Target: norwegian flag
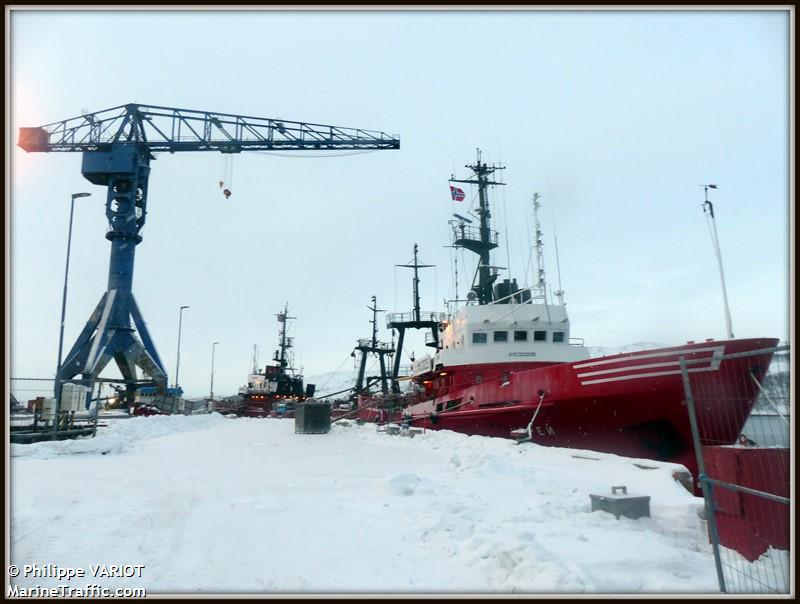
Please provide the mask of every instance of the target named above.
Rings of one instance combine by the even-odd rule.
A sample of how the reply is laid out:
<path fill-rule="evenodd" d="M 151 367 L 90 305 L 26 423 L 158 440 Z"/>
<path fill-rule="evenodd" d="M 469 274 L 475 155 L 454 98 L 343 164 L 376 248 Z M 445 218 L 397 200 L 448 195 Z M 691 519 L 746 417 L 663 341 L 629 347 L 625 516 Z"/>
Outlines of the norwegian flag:
<path fill-rule="evenodd" d="M 450 188 L 451 194 L 451 198 L 455 201 L 460 201 L 458 202 L 464 201 L 465 195 L 462 189 L 455 187 L 451 185 Z"/>

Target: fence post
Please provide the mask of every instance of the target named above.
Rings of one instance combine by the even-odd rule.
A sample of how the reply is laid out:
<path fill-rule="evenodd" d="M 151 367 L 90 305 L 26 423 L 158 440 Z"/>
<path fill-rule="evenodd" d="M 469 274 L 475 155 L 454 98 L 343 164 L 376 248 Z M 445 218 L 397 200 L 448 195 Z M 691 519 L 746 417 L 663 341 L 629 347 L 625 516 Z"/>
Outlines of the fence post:
<path fill-rule="evenodd" d="M 94 410 L 92 414 L 92 437 L 94 438 L 97 433 L 97 426 L 100 406 L 100 402 L 102 393 L 102 382 L 98 382 L 98 386 L 97 393 Z"/>
<path fill-rule="evenodd" d="M 55 401 L 55 405 L 52 429 L 50 435 L 50 440 L 52 441 L 56 440 L 59 428 L 59 417 L 61 410 L 61 391 L 63 388 L 63 383 L 59 381 L 59 377 L 56 376 L 54 389 Z M 58 387 L 60 383 L 62 387 Z"/>
<path fill-rule="evenodd" d="M 681 356 L 679 360 L 684 390 L 689 417 L 698 470 L 698 478 L 703 494 L 705 511 L 711 537 L 717 575 L 721 593 L 727 593 L 719 548 L 719 539 L 716 522 L 712 487 L 707 478 L 705 470 L 704 461 L 697 422 L 694 404 L 685 356 Z"/>

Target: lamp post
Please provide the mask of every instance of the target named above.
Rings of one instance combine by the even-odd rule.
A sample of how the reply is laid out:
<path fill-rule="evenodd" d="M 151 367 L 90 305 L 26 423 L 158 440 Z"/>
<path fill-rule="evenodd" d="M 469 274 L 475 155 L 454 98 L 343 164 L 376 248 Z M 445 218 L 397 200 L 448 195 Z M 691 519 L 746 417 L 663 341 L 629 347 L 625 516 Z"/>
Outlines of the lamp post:
<path fill-rule="evenodd" d="M 713 204 L 708 199 L 708 189 L 718 189 L 718 185 L 713 184 L 698 185 L 704 187 L 705 196 L 705 200 L 702 207 L 710 226 L 709 230 L 718 263 L 722 289 L 727 333 L 728 339 L 733 339 L 734 337 L 726 287 L 722 261 L 721 254 L 715 220 Z"/>
<path fill-rule="evenodd" d="M 61 376 L 63 345 L 63 336 L 64 330 L 68 275 L 71 244 L 71 237 L 75 199 L 90 196 L 92 193 L 84 192 L 71 194 L 71 199 L 70 214 L 68 232 L 68 243 L 67 247 L 65 275 L 63 290 L 60 329 L 58 353 L 58 363 L 56 375 L 55 391 L 56 403 L 56 419 L 60 406 L 60 402 L 62 387 Z"/>
<path fill-rule="evenodd" d="M 211 373 L 210 396 L 210 400 L 213 405 L 213 393 L 214 371 L 215 347 L 220 343 L 218 342 L 213 342 L 212 347 L 212 352 Z"/>
<path fill-rule="evenodd" d="M 176 365 L 176 370 L 174 383 L 174 387 L 177 388 L 179 384 L 178 378 L 179 376 L 180 350 L 181 338 L 182 318 L 182 314 L 183 310 L 191 306 L 186 305 L 180 307 L 179 312 L 179 324 L 178 339 Z"/>

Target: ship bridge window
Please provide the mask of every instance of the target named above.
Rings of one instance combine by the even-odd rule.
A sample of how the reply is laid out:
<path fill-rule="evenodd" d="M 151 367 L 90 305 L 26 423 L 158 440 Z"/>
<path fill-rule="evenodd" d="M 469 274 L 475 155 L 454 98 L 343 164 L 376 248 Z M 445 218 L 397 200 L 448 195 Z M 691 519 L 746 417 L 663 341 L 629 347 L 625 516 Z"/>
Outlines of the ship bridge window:
<path fill-rule="evenodd" d="M 458 398 L 446 402 L 446 410 L 457 408 L 460 404 L 462 400 L 462 398 Z"/>
<path fill-rule="evenodd" d="M 555 331 L 553 333 L 553 342 L 556 343 L 556 342 L 561 343 L 565 341 L 564 339 L 565 337 L 565 332 Z"/>
<path fill-rule="evenodd" d="M 523 342 L 528 340 L 528 332 L 523 330 L 519 331 L 514 331 L 514 341 L 517 342 Z"/>
<path fill-rule="evenodd" d="M 472 344 L 483 344 L 487 343 L 487 333 L 477 332 L 472 333 Z"/>
<path fill-rule="evenodd" d="M 508 340 L 508 332 L 506 331 L 494 331 L 493 334 L 493 341 L 496 342 L 507 342 Z"/>
<path fill-rule="evenodd" d="M 547 332 L 545 331 L 541 331 L 537 330 L 535 331 L 534 332 L 534 341 L 547 341 Z"/>

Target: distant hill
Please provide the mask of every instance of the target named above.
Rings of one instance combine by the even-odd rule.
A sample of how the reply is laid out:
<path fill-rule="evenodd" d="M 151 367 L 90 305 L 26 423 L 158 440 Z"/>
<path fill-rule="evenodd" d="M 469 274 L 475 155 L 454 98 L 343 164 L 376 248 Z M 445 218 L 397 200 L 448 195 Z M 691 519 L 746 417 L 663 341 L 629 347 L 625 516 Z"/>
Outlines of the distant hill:
<path fill-rule="evenodd" d="M 613 347 L 601 346 L 587 346 L 591 358 L 617 354 L 642 351 L 650 349 L 661 348 L 669 346 L 666 344 L 650 342 L 639 342 L 626 345 Z"/>
<path fill-rule="evenodd" d="M 336 372 L 328 372 L 303 377 L 306 384 L 315 384 L 316 388 L 315 397 L 327 395 L 354 387 L 357 377 L 358 372 L 354 369 L 349 369 Z M 367 376 L 377 375 L 373 372 L 367 372 Z M 342 395 L 346 396 L 347 392 Z"/>

